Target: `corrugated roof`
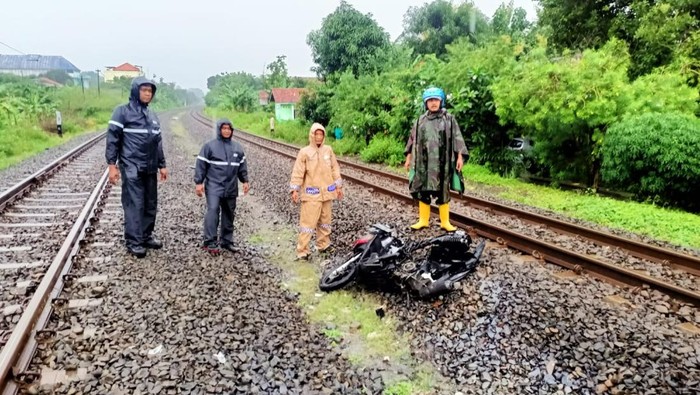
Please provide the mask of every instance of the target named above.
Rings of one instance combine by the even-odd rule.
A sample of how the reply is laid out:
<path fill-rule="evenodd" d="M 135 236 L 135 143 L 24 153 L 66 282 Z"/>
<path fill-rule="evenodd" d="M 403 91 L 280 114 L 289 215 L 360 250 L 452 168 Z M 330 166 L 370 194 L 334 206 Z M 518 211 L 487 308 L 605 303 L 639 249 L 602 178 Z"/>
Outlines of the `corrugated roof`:
<path fill-rule="evenodd" d="M 301 88 L 273 88 L 271 97 L 274 102 L 279 103 L 296 103 L 300 101 L 301 96 L 305 89 Z"/>
<path fill-rule="evenodd" d="M 63 57 L 61 56 L 24 55 L 8 55 L 0 54 L 0 70 L 63 70 L 69 73 L 81 71 L 77 67 Z"/>

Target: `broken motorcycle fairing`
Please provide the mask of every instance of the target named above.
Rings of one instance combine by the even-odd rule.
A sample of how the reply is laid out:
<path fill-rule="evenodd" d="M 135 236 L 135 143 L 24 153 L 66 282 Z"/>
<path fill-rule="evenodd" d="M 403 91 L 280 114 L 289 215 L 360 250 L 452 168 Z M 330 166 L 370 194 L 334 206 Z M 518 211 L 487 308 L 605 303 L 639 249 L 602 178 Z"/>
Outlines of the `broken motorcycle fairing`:
<path fill-rule="evenodd" d="M 358 239 L 353 246 L 352 252 L 342 259 L 338 265 L 332 265 L 322 275 L 319 286 L 321 290 L 328 292 L 342 288 L 354 281 L 371 288 L 386 290 L 407 290 L 416 294 L 421 298 L 427 298 L 449 292 L 456 288 L 456 284 L 475 270 L 485 245 L 485 240 L 478 244 L 472 253 L 470 249 L 472 241 L 468 235 L 461 231 L 450 233 L 416 242 L 405 243 L 394 235 L 393 229 L 381 224 L 373 224 L 368 234 Z"/>

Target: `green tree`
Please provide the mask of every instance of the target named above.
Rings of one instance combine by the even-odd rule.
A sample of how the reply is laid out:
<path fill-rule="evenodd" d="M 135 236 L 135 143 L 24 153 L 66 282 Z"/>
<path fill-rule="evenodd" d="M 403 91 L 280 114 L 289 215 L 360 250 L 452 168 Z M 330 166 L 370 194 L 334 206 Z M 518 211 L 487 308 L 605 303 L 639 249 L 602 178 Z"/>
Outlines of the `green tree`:
<path fill-rule="evenodd" d="M 610 38 L 617 38 L 625 41 L 630 49 L 631 59 L 629 74 L 633 79 L 650 72 L 656 68 L 673 64 L 690 66 L 692 70 L 698 70 L 698 61 L 689 61 L 700 59 L 700 0 L 539 0 L 542 10 L 539 21 L 547 32 L 554 51 L 560 51 L 565 49 L 582 50 L 588 48 L 601 48 Z"/>
<path fill-rule="evenodd" d="M 243 72 L 237 72 L 233 73 L 227 73 L 219 78 L 213 88 L 209 91 L 205 97 L 205 103 L 209 106 L 214 106 L 242 111 L 249 111 L 253 109 L 257 106 L 258 100 L 257 91 L 263 88 L 263 84 L 261 79 L 249 73 Z"/>
<path fill-rule="evenodd" d="M 700 53 L 700 44 L 698 32 L 700 28 L 700 0 L 668 0 L 651 5 L 645 2 L 635 2 L 635 8 L 640 16 L 631 41 L 635 49 L 632 53 L 633 62 L 630 74 L 633 78 L 650 72 L 655 68 L 673 63 L 675 59 L 684 54 L 694 54 L 696 62 Z M 696 7 L 688 7 L 694 2 Z"/>
<path fill-rule="evenodd" d="M 270 73 L 265 79 L 265 89 L 278 88 L 286 88 L 290 86 L 290 79 L 288 73 L 285 54 L 280 56 L 277 56 L 276 60 L 271 63 L 267 65 L 267 69 Z"/>
<path fill-rule="evenodd" d="M 438 57 L 442 57 L 447 54 L 446 46 L 461 38 L 467 38 L 472 42 L 477 42 L 479 37 L 486 38 L 490 29 L 486 17 L 470 2 L 465 2 L 455 6 L 451 2 L 444 0 L 435 0 L 420 7 L 410 7 L 404 17 L 404 30 L 401 39 L 418 54 L 434 54 Z"/>
<path fill-rule="evenodd" d="M 494 13 L 490 23 L 492 32 L 497 35 L 509 35 L 517 37 L 524 36 L 530 29 L 532 24 L 527 19 L 527 12 L 521 7 L 515 8 L 512 0 L 508 4 L 502 3 Z"/>
<path fill-rule="evenodd" d="M 497 113 L 491 85 L 503 75 L 510 73 L 517 65 L 516 58 L 522 55 L 525 49 L 524 45 L 506 34 L 496 38 L 484 45 L 475 45 L 463 40 L 459 43 L 448 46 L 448 58 L 439 72 L 440 81 L 449 94 L 448 107 L 459 123 L 470 151 L 470 161 L 484 165 L 493 171 L 502 174 L 509 174 L 514 166 L 513 152 L 507 149 L 508 143 L 520 130 L 511 122 L 502 122 Z"/>
<path fill-rule="evenodd" d="M 333 89 L 331 84 L 324 84 L 309 91 L 302 96 L 300 102 L 300 115 L 308 122 L 318 122 L 324 125 L 330 125 L 331 115 L 331 100 L 333 96 Z"/>
<path fill-rule="evenodd" d="M 556 50 L 570 49 L 580 50 L 588 48 L 599 48 L 607 42 L 613 29 L 618 32 L 617 36 L 627 40 L 633 35 L 634 27 L 629 25 L 634 16 L 630 11 L 635 0 L 539 0 L 541 10 L 538 21 L 542 25 L 548 27 L 549 41 Z"/>
<path fill-rule="evenodd" d="M 535 49 L 510 73 L 503 76 L 491 86 L 501 122 L 513 122 L 519 126 L 533 131 L 537 146 L 537 152 L 553 172 L 552 177 L 559 179 L 573 179 L 585 181 L 597 188 L 599 180 L 601 157 L 600 151 L 608 127 L 633 113 L 658 112 L 692 112 L 696 108 L 697 92 L 683 83 L 681 76 L 666 74 L 652 75 L 631 84 L 627 76 L 630 59 L 624 41 L 613 40 L 598 50 L 586 50 L 580 55 L 567 56 L 554 60 L 547 58 L 544 48 Z"/>
<path fill-rule="evenodd" d="M 227 74 L 223 72 L 221 72 L 221 73 L 207 78 L 207 88 L 211 90 L 212 89 L 216 86 L 219 81 Z"/>
<path fill-rule="evenodd" d="M 371 14 L 362 14 L 345 1 L 343 0 L 334 12 L 324 18 L 320 29 L 308 34 L 307 43 L 311 47 L 313 59 L 317 66 L 313 69 L 321 78 L 326 79 L 333 74 L 349 71 L 356 75 L 382 70 L 382 61 L 385 57 L 385 53 L 390 46 L 389 35 L 373 18 Z"/>

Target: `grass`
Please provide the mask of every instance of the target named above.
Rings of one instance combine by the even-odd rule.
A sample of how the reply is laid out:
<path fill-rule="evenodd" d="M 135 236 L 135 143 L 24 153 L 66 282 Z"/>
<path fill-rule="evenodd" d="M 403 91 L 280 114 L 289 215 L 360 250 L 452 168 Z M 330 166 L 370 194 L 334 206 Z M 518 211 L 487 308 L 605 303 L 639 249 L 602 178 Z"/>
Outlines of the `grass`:
<path fill-rule="evenodd" d="M 343 333 L 341 332 L 337 329 L 324 329 L 323 332 L 324 335 L 335 343 L 337 343 L 341 341 L 343 337 Z"/>
<path fill-rule="evenodd" d="M 383 392 L 384 395 L 409 395 L 413 394 L 413 386 L 411 382 L 402 381 L 394 384 L 386 388 Z"/>
<path fill-rule="evenodd" d="M 40 120 L 23 120 L 14 125 L 6 125 L 0 129 L 0 169 L 7 168 L 51 147 L 61 144 L 85 132 L 98 130 L 106 127 L 115 106 L 127 98 L 120 96 L 119 91 L 109 90 L 103 90 L 98 98 L 97 90 L 86 90 L 84 97 L 80 88 L 66 87 L 58 89 L 55 93 L 57 99 L 60 103 L 58 110 L 62 112 L 63 128 L 63 138 L 59 137 L 56 133 L 50 133 L 42 129 L 41 124 L 46 128 L 55 128 L 55 116 L 52 114 Z"/>
<path fill-rule="evenodd" d="M 645 203 L 622 201 L 616 199 L 591 195 L 573 191 L 566 191 L 530 184 L 514 179 L 501 177 L 480 166 L 467 165 L 463 171 L 470 190 L 483 190 L 485 186 L 492 188 L 493 194 L 504 199 L 550 210 L 580 219 L 612 228 L 625 230 L 684 246 L 700 248 L 700 216 L 679 210 L 664 208 Z"/>
<path fill-rule="evenodd" d="M 286 277 L 285 287 L 299 295 L 299 304 L 311 322 L 322 328 L 321 332 L 335 345 L 343 347 L 346 356 L 352 364 L 360 366 L 371 366 L 382 362 L 387 357 L 394 363 L 409 366 L 417 364 L 411 358 L 408 337 L 397 333 L 395 320 L 389 313 L 381 320 L 374 311 L 381 303 L 380 299 L 374 295 L 344 290 L 327 293 L 318 292 L 319 271 L 317 263 L 306 261 L 294 261 L 288 253 L 278 252 L 269 259 L 283 269 Z M 434 387 L 435 377 L 431 367 L 424 365 L 415 366 L 414 373 L 411 378 L 397 377 L 386 379 L 388 394 L 410 394 L 427 393 Z M 283 240 L 294 240 L 295 234 L 291 228 L 263 229 L 247 238 L 250 243 L 260 245 L 270 245 Z"/>
<path fill-rule="evenodd" d="M 105 129 L 115 107 L 128 101 L 129 92 L 117 87 L 102 85 L 99 96 L 96 89 L 87 89 L 84 93 L 80 87 L 61 87 L 53 93 L 59 105 L 57 109 L 61 112 L 63 124 L 63 138 L 59 137 L 55 132 L 55 115 L 52 113 L 38 120 L 21 120 L 15 125 L 6 125 L 0 128 L 0 169 L 7 168 L 49 148 L 62 144 L 69 140 L 86 132 L 95 131 Z"/>
<path fill-rule="evenodd" d="M 483 166 L 468 164 L 463 170 L 468 190 L 485 191 L 506 200 L 553 211 L 568 216 L 615 229 L 624 230 L 687 247 L 700 248 L 700 215 L 669 208 L 660 207 L 652 204 L 621 200 L 531 184 L 514 178 L 503 177 L 491 172 Z M 279 130 L 274 137 L 269 132 L 269 115 L 262 112 L 250 113 L 223 113 L 214 109 L 209 108 L 205 111 L 212 116 L 228 116 L 237 127 L 265 137 L 272 137 L 296 144 L 306 144 L 307 129 L 305 125 L 295 121 L 277 123 L 275 127 Z M 365 147 L 363 142 L 347 137 L 341 140 L 330 140 L 335 152 L 340 155 L 349 155 L 356 154 Z M 403 169 L 391 167 L 387 170 L 403 173 Z"/>

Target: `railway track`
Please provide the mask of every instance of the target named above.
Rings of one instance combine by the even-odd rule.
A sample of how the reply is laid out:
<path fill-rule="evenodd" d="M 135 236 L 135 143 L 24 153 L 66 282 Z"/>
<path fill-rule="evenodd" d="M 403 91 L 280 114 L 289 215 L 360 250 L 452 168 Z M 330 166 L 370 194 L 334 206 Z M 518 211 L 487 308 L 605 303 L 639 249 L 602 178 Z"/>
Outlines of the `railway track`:
<path fill-rule="evenodd" d="M 555 243 L 542 240 L 542 238 L 509 229 L 490 220 L 478 219 L 465 213 L 462 207 L 451 212 L 452 223 L 474 234 L 490 239 L 501 245 L 515 249 L 542 261 L 558 265 L 579 274 L 585 273 L 602 280 L 625 286 L 638 287 L 648 287 L 667 294 L 676 299 L 696 306 L 700 305 L 700 294 L 699 289 L 682 285 L 663 277 L 653 276 L 610 259 L 605 259 Z M 486 212 L 485 217 L 517 217 L 522 221 L 561 235 L 612 249 L 626 255 L 645 261 L 647 265 L 661 265 L 682 271 L 682 276 L 690 278 L 689 282 L 694 283 L 700 273 L 700 258 L 668 249 L 631 240 L 615 235 L 471 196 L 453 194 L 455 204 Z M 352 161 L 338 159 L 344 170 L 344 178 L 378 192 L 409 203 L 414 202 L 407 193 L 407 181 L 405 176 L 378 170 Z M 240 139 L 294 160 L 299 147 L 260 137 L 237 129 L 236 134 Z M 200 113 L 192 111 L 190 115 L 198 122 L 212 129 L 213 123 Z M 346 168 L 371 176 L 349 174 Z M 431 206 L 432 213 L 438 213 L 437 206 Z"/>
<path fill-rule="evenodd" d="M 10 333 L 0 353 L 0 394 L 29 393 L 234 393 L 252 393 L 246 388 L 283 388 L 289 393 L 302 393 L 297 388 L 334 388 L 333 393 L 355 393 L 364 380 L 379 389 L 382 381 L 374 382 L 374 376 L 354 369 L 328 346 L 322 335 L 317 333 L 311 338 L 301 310 L 287 308 L 292 305 L 272 276 L 260 274 L 260 265 L 239 265 L 234 261 L 258 259 L 245 249 L 234 259 L 212 258 L 196 247 L 198 226 L 182 228 L 183 222 L 200 222 L 201 199 L 183 199 L 182 190 L 174 186 L 160 191 L 163 204 L 170 213 L 162 217 L 165 239 L 174 238 L 178 240 L 143 261 L 130 257 L 121 247 L 122 218 L 119 201 L 121 189 L 108 184 L 104 165 L 92 166 L 100 176 L 98 181 L 81 183 L 91 190 L 59 251 L 51 251 L 53 260 Z M 170 165 L 177 183 L 192 183 L 183 161 L 173 160 Z M 326 354 L 331 367 L 319 368 L 318 357 Z M 281 360 L 288 358 L 294 373 L 287 377 L 285 372 L 291 372 Z M 272 333 L 259 327 L 262 322 L 275 329 Z M 231 287 L 245 289 L 234 293 L 222 291 Z M 281 366 L 269 366 L 273 354 Z M 271 370 L 281 378 L 268 382 Z M 200 331 L 205 321 L 211 327 L 205 332 Z M 275 312 L 259 311 L 261 306 L 269 307 Z M 21 201 L 17 200 L 8 210 L 13 210 Z M 269 287 L 262 297 L 256 293 Z M 244 371 L 242 379 L 233 371 Z M 172 158 L 184 158 L 181 151 Z M 183 207 L 182 200 L 189 200 L 189 205 Z M 339 371 L 345 378 L 338 383 Z M 280 337 L 278 330 L 287 332 Z M 242 355 L 247 363 L 242 365 Z"/>
<path fill-rule="evenodd" d="M 93 163 L 101 163 L 103 153 L 100 138 L 96 138 L 87 146 L 82 146 L 23 181 L 1 195 L 0 230 L 0 265 L 3 312 L 3 318 L 0 336 L 0 394 L 12 394 L 50 375 L 45 372 L 31 371 L 32 358 L 45 340 L 61 336 L 57 329 L 44 329 L 50 317 L 62 314 L 78 302 L 91 303 L 98 299 L 69 300 L 67 295 L 76 294 L 75 287 L 107 281 L 105 276 L 100 276 L 101 259 L 107 260 L 103 244 L 113 246 L 118 234 L 120 213 L 117 209 L 120 189 L 107 184 L 107 172 Z M 523 252 L 543 261 L 559 265 L 606 280 L 636 286 L 647 286 L 697 306 L 699 298 L 697 292 L 571 250 L 467 215 L 457 208 L 452 214 L 453 222 L 474 234 L 493 240 L 497 243 Z M 353 162 L 343 161 L 345 179 L 405 202 L 413 202 L 407 194 L 403 177 L 373 170 Z M 237 137 L 290 158 L 296 157 L 297 147 L 266 140 L 237 131 Z M 634 253 L 681 267 L 672 255 L 656 256 L 646 249 Z M 508 211 L 506 206 L 488 206 L 489 215 L 516 216 L 518 211 Z M 208 127 L 212 126 L 210 121 L 193 112 L 192 117 Z M 80 250 L 83 245 L 89 245 L 93 256 Z M 529 216 L 528 221 L 539 224 L 538 217 Z M 569 227 L 569 234 L 584 236 Z M 469 206 L 478 207 L 476 199 Z M 456 197 L 454 202 L 461 202 L 462 198 Z M 76 272 L 76 268 L 90 268 Z M 83 278 L 76 275 L 82 271 Z"/>
<path fill-rule="evenodd" d="M 95 163 L 103 163 L 105 132 L 79 146 L 2 193 L 0 197 L 0 279 L 4 321 L 0 322 L 0 389 L 3 394 L 16 393 L 19 383 L 35 381 L 39 376 L 38 372 L 26 372 L 39 342 L 47 333 L 43 330 L 59 297 L 65 282 L 69 282 L 72 262 L 86 236 L 94 231 L 94 225 L 109 197 L 110 187 L 107 182 L 108 173 L 104 166 L 95 166 Z"/>

